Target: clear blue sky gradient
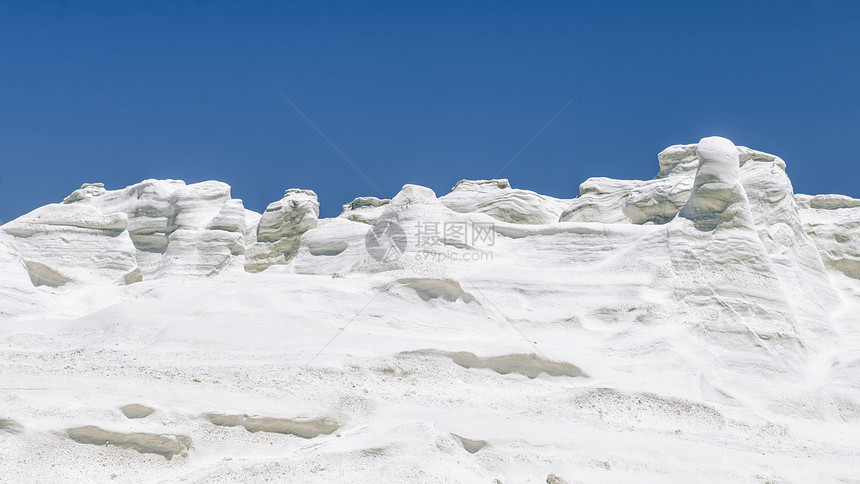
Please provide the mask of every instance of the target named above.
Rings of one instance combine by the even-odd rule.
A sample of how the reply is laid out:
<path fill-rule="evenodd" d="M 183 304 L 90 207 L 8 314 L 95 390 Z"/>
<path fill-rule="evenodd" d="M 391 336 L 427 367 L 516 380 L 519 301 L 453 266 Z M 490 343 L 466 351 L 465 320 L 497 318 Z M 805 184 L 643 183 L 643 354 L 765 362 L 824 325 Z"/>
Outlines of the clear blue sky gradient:
<path fill-rule="evenodd" d="M 575 197 L 580 183 L 591 175 L 646 180 L 657 173 L 656 154 L 667 145 L 694 142 L 706 135 L 723 135 L 740 144 L 777 154 L 785 159 L 797 192 L 860 195 L 860 2 L 425 2 L 57 2 L 4 2 L 0 5 L 0 219 L 8 220 L 46 203 L 57 202 L 84 182 L 101 181 L 114 190 L 147 178 L 226 181 L 249 208 L 260 211 L 293 186 L 317 191 L 323 216 L 335 216 L 352 197 L 378 194 L 280 95 L 285 94 L 390 198 L 407 182 L 429 186 L 442 196 L 461 178 L 492 178 L 572 96 L 580 95 L 501 175 L 517 186 L 560 197 Z"/>

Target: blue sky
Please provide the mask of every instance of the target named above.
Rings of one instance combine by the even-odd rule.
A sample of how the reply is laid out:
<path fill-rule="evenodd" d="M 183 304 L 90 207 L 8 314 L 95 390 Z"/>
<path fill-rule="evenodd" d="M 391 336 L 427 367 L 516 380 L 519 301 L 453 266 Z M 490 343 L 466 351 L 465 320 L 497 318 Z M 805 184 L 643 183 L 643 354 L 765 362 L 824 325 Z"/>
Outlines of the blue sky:
<path fill-rule="evenodd" d="M 390 198 L 407 182 L 429 186 L 442 196 L 461 178 L 492 178 L 574 95 L 578 97 L 501 174 L 515 186 L 561 197 L 575 197 L 580 183 L 590 176 L 648 179 L 657 174 L 656 154 L 664 147 L 715 135 L 782 156 L 797 192 L 860 195 L 860 27 L 860 2 L 233 2 L 4 2 L 0 4 L 0 215 L 5 221 L 47 203 L 59 201 L 83 182 L 100 182 L 117 189 L 147 178 L 226 181 L 249 208 L 260 211 L 293 186 L 317 191 L 323 216 L 335 216 L 354 196 L 379 195 L 280 95 L 286 95 Z"/>

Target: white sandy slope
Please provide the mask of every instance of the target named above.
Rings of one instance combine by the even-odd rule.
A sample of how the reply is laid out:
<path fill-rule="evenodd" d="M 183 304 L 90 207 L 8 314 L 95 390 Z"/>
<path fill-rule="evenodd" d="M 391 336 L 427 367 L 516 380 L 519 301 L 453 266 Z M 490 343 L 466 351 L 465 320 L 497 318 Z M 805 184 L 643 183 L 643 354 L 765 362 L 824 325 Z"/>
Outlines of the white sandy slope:
<path fill-rule="evenodd" d="M 506 180 L 464 182 L 440 199 L 428 188 L 408 185 L 392 200 L 356 199 L 339 218 L 317 220 L 316 196 L 305 190 L 290 190 L 260 218 L 230 198 L 226 185 L 151 180 L 116 192 L 87 185 L 60 205 L 44 207 L 0 228 L 0 479 L 5 482 L 264 482 L 549 482 L 558 477 L 569 482 L 860 482 L 860 201 L 846 197 L 794 195 L 782 159 L 709 137 L 697 144 L 673 146 L 660 154 L 660 173 L 653 181 L 588 180 L 573 201 L 510 188 Z M 88 426 L 125 434 L 156 434 L 179 447 L 190 437 L 191 446 L 173 457 L 76 441 L 68 430 Z M 337 424 L 337 430 L 311 437 L 212 424 L 213 412 L 260 424 L 264 417 Z M 405 252 L 397 260 L 376 261 L 365 248 L 367 232 L 394 223 L 406 234 Z M 444 234 L 445 226 L 492 227 L 492 240 Z M 156 409 L 144 419 L 127 419 L 119 408 L 132 402 Z M 428 233 L 438 223 L 440 238 L 431 245 Z M 137 266 L 141 281 L 124 277 Z"/>

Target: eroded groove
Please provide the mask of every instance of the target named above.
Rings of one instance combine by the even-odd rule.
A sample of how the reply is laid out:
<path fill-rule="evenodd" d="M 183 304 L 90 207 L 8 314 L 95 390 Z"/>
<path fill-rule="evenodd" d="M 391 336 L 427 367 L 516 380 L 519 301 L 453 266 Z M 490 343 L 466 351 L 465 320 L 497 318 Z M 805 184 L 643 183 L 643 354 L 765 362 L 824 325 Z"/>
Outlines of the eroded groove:
<path fill-rule="evenodd" d="M 459 299 L 466 303 L 470 303 L 476 300 L 473 295 L 463 290 L 459 282 L 449 278 L 438 279 L 428 278 L 403 278 L 396 281 L 397 283 L 410 288 L 414 290 L 419 297 L 424 301 L 440 298 L 452 303 Z"/>
<path fill-rule="evenodd" d="M 429 349 L 404 352 L 400 354 L 405 355 L 424 355 L 448 357 L 459 366 L 466 368 L 490 369 L 500 374 L 519 373 L 532 379 L 536 378 L 539 374 L 544 373 L 550 376 L 585 377 L 589 376 L 578 367 L 570 363 L 547 360 L 535 354 L 515 354 L 486 357 L 479 357 L 469 352 L 449 352 Z"/>
<path fill-rule="evenodd" d="M 108 445 L 135 450 L 141 453 L 159 454 L 169 460 L 176 455 L 187 456 L 187 452 L 191 445 L 190 437 L 180 435 L 145 433 L 124 433 L 108 431 L 95 426 L 85 426 L 66 430 L 68 436 L 77 443 L 106 446 Z"/>
<path fill-rule="evenodd" d="M 323 435 L 331 434 L 339 428 L 338 424 L 327 419 L 323 418 L 308 420 L 297 420 L 286 418 L 260 417 L 251 417 L 247 415 L 233 415 L 210 413 L 203 416 L 215 425 L 229 427 L 241 426 L 250 432 L 267 432 L 292 435 L 308 439 Z"/>

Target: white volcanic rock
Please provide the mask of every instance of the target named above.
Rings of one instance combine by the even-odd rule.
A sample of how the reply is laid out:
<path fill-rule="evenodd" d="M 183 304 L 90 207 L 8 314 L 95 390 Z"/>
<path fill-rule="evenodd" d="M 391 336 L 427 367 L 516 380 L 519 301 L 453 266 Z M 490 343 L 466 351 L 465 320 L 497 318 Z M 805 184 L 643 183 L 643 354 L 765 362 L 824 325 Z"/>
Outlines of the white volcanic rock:
<path fill-rule="evenodd" d="M 256 242 L 247 249 L 245 269 L 250 272 L 259 272 L 273 265 L 284 265 L 291 261 L 297 252 L 302 234 L 316 227 L 319 213 L 319 205 L 316 194 L 312 190 L 288 189 L 281 200 L 269 204 L 259 221 L 256 233 Z"/>
<path fill-rule="evenodd" d="M 797 195 L 796 199 L 800 208 L 800 215 L 804 229 L 813 240 L 824 262 L 827 266 L 855 279 L 860 279 L 860 200 L 840 195 Z"/>
<path fill-rule="evenodd" d="M 446 221 L 450 232 L 452 222 L 464 222 L 468 215 L 456 212 L 445 206 L 432 189 L 407 183 L 390 202 L 374 227 L 378 237 L 383 241 L 382 247 L 396 250 L 398 254 L 386 253 L 379 269 L 371 262 L 371 270 L 388 270 L 411 266 L 417 254 L 425 250 L 432 251 L 450 248 L 454 250 L 468 243 L 468 240 L 446 240 Z M 399 234 L 404 244 L 400 247 L 394 239 Z M 486 215 L 482 215 L 490 220 L 494 220 Z"/>
<path fill-rule="evenodd" d="M 87 200 L 104 195 L 107 191 L 104 187 L 104 183 L 84 183 L 79 190 L 75 191 L 64 199 L 62 203 L 72 203 L 78 201 Z"/>
<path fill-rule="evenodd" d="M 654 223 L 661 224 L 666 223 L 674 218 L 688 201 L 693 185 L 694 177 L 699 164 L 696 144 L 670 146 L 658 154 L 659 172 L 654 179 L 638 182 L 630 191 L 629 197 L 625 200 L 622 209 L 625 216 L 635 224 Z"/>
<path fill-rule="evenodd" d="M 290 267 L 296 273 L 325 275 L 399 270 L 407 269 L 421 274 L 434 271 L 432 261 L 455 254 L 460 255 L 471 250 L 472 222 L 476 221 L 490 231 L 496 220 L 484 213 L 458 213 L 445 206 L 430 188 L 407 184 L 392 200 L 361 199 L 357 205 L 359 213 L 365 206 L 364 216 L 372 209 L 375 213 L 370 217 L 351 218 L 354 209 L 347 210 L 338 218 L 319 221 L 319 225 L 302 235 L 298 252 Z M 378 251 L 366 247 L 370 238 L 376 238 L 380 243 Z"/>
<path fill-rule="evenodd" d="M 705 360 L 716 367 L 735 369 L 733 392 L 740 390 L 742 368 L 747 368 L 749 381 L 770 379 L 779 373 L 796 371 L 804 365 L 807 357 L 806 348 L 814 342 L 800 325 L 783 288 L 784 281 L 777 273 L 752 221 L 749 205 L 742 198 L 733 202 L 722 214 L 725 218 L 715 222 L 716 216 L 709 213 L 705 219 L 676 218 L 666 226 L 666 247 L 672 260 L 675 307 L 669 312 L 703 340 L 710 351 Z"/>
<path fill-rule="evenodd" d="M 818 336 L 833 336 L 830 327 L 830 315 L 839 302 L 839 297 L 831 284 L 815 241 L 808 236 L 795 200 L 793 187 L 785 171 L 785 163 L 779 158 L 756 151 L 745 162 L 742 150 L 740 176 L 747 197 L 754 226 L 771 262 L 771 268 L 781 281 L 781 288 L 797 320 L 799 331 L 814 333 Z"/>
<path fill-rule="evenodd" d="M 856 477 L 860 443 L 860 277 L 860 200 L 835 195 L 795 196 L 782 159 L 711 137 L 696 144 L 673 146 L 658 154 L 659 172 L 654 181 L 587 179 L 576 199 L 566 201 L 515 190 L 501 182 L 466 182 L 441 199 L 429 188 L 407 184 L 392 200 L 357 199 L 337 218 L 319 220 L 314 193 L 291 189 L 262 215 L 246 210 L 217 183 L 152 182 L 123 194 L 90 184 L 70 196 L 64 210 L 46 207 L 61 227 L 53 239 L 17 221 L 0 229 L 0 345 L 5 405 L 0 405 L 0 455 L 5 479 L 12 481 L 103 481 L 107 469 L 119 481 L 476 482 L 610 481 L 849 482 Z M 79 237 L 75 223 L 89 231 L 131 234 L 140 264 L 167 264 L 133 286 L 84 284 L 84 274 L 61 273 L 81 283 L 34 287 L 31 279 L 51 275 L 27 267 L 27 253 L 41 254 L 54 266 L 80 267 L 94 242 Z M 160 448 L 141 444 L 130 449 L 74 437 L 82 427 L 169 445 L 173 435 L 194 443 L 185 455 L 138 454 Z M 219 259 L 232 269 L 243 260 L 255 274 L 237 270 L 218 278 L 188 277 L 217 268 Z M 119 410 L 132 403 L 154 407 L 153 416 L 129 422 Z M 100 282 L 111 270 L 102 268 L 91 280 Z M 478 226 L 493 237 L 474 238 Z M 61 236 L 72 243 L 60 251 Z"/>
<path fill-rule="evenodd" d="M 739 162 L 742 167 L 749 161 L 764 163 L 770 163 L 775 165 L 784 172 L 786 168 L 786 163 L 780 158 L 774 155 L 767 153 L 755 150 L 742 146 L 738 146 L 737 148 L 739 156 Z"/>
<path fill-rule="evenodd" d="M 624 214 L 635 224 L 653 223 L 662 224 L 672 220 L 681 210 L 687 202 L 693 187 L 694 177 L 699 164 L 699 159 L 697 155 L 697 144 L 670 146 L 658 154 L 659 172 L 654 179 L 638 182 L 631 191 L 622 208 Z"/>
<path fill-rule="evenodd" d="M 659 171 L 655 179 L 637 182 L 629 192 L 629 196 L 624 201 L 622 208 L 624 215 L 635 224 L 654 223 L 660 224 L 665 223 L 673 219 L 687 202 L 693 185 L 694 175 L 699 165 L 696 144 L 670 146 L 658 154 Z"/>
<path fill-rule="evenodd" d="M 128 284 L 141 281 L 141 273 L 135 258 L 135 250 L 127 231 L 128 219 L 124 213 L 104 214 L 94 207 L 83 205 L 52 204 L 37 209 L 2 226 L 2 231 L 11 236 L 9 243 L 27 267 L 34 285 L 59 286 L 69 282 L 107 282 Z"/>
<path fill-rule="evenodd" d="M 505 200 L 497 207 L 501 211 L 496 211 L 484 206 L 490 212 L 479 210 L 462 212 L 451 209 L 446 203 L 452 200 L 441 197 L 437 199 L 433 190 L 422 186 L 406 184 L 392 200 L 377 222 L 377 226 L 383 223 L 395 223 L 405 232 L 407 241 L 406 252 L 419 252 L 438 249 L 449 250 L 468 249 L 474 245 L 469 228 L 477 222 L 491 228 L 505 214 L 517 220 L 516 224 L 523 223 L 524 218 L 500 207 L 511 201 L 509 194 L 499 194 Z M 531 212 L 535 219 L 539 218 L 536 212 Z M 483 182 L 479 182 L 478 186 L 486 186 Z"/>
<path fill-rule="evenodd" d="M 807 348 L 832 342 L 833 333 L 828 314 L 838 300 L 812 242 L 804 233 L 793 197 L 793 191 L 782 164 L 774 157 L 748 157 L 742 171 L 737 147 L 724 138 L 704 138 L 697 146 L 698 166 L 689 199 L 680 214 L 692 222 L 697 230 L 682 229 L 677 233 L 671 230 L 676 262 L 681 260 L 679 248 L 684 247 L 689 251 L 688 262 L 676 264 L 676 270 L 690 273 L 690 283 L 685 285 L 684 298 L 709 311 L 722 304 L 731 312 L 717 319 L 718 327 L 706 324 L 709 333 L 722 332 L 727 345 L 739 345 L 747 332 L 761 340 L 757 346 L 764 348 L 772 355 L 795 353 L 798 363 L 808 357 Z M 730 274 L 731 285 L 719 286 L 711 279 L 701 282 L 701 266 L 718 268 L 722 278 Z M 776 361 L 761 360 L 760 365 L 775 365 Z M 702 313 L 697 319 L 707 321 Z"/>
<path fill-rule="evenodd" d="M 484 213 L 500 221 L 512 223 L 533 224 L 545 224 L 557 222 L 562 212 L 571 201 L 538 194 L 532 191 L 512 188 L 507 179 L 492 180 L 462 180 L 456 184 L 451 193 L 439 198 L 440 202 L 451 210 L 461 213 Z"/>
<path fill-rule="evenodd" d="M 358 197 L 348 204 L 343 205 L 343 211 L 338 217 L 353 221 L 371 225 L 375 224 L 385 209 L 385 206 L 392 200 L 388 199 L 380 199 L 376 197 Z"/>
<path fill-rule="evenodd" d="M 244 267 L 245 211 L 241 200 L 231 199 L 229 186 L 220 182 L 204 182 L 180 187 L 171 197 L 174 213 L 167 247 L 158 261 L 159 270 L 170 274 L 214 275 L 228 269 L 240 270 Z"/>
<path fill-rule="evenodd" d="M 659 170 L 657 178 L 667 178 L 671 176 L 676 176 L 695 173 L 698 167 L 697 144 L 687 144 L 685 145 L 674 145 L 665 149 L 658 154 L 658 158 Z"/>
<path fill-rule="evenodd" d="M 686 176 L 686 172 L 681 171 L 675 175 L 665 178 L 659 178 L 637 183 L 631 191 L 622 208 L 623 214 L 631 221 L 636 224 L 642 224 L 650 222 L 659 224 L 668 222 L 678 214 L 689 198 L 690 192 L 693 186 L 693 176 Z"/>
<path fill-rule="evenodd" d="M 632 189 L 642 183 L 641 181 L 629 180 L 616 180 L 600 177 L 588 179 L 579 186 L 579 196 L 571 201 L 567 208 L 560 215 L 560 222 L 630 223 L 623 209 Z"/>
<path fill-rule="evenodd" d="M 8 239 L 2 231 L 0 231 L 0 319 L 38 313 L 42 308 L 41 298 L 34 286 L 34 282 L 31 278 L 31 273 L 27 268 L 24 262 L 13 250 L 8 244 Z"/>
<path fill-rule="evenodd" d="M 629 192 L 629 196 L 624 202 L 622 209 L 627 218 L 635 224 L 651 223 L 662 224 L 672 220 L 681 210 L 687 202 L 693 187 L 695 174 L 699 165 L 697 154 L 697 144 L 671 146 L 658 154 L 659 172 L 655 179 L 638 182 Z M 779 157 L 740 146 L 736 148 L 739 166 L 743 166 L 750 161 L 774 165 L 784 171 L 786 165 Z M 746 174 L 741 172 L 742 183 L 746 184 Z"/>
<path fill-rule="evenodd" d="M 742 204 L 746 202 L 746 194 L 740 182 L 740 167 L 737 149 L 731 141 L 718 137 L 709 137 L 701 140 L 696 148 L 699 162 L 690 196 L 680 215 L 695 221 L 698 227 L 713 228 L 737 215 L 735 212 L 743 213 Z M 732 206 L 739 203 L 737 210 Z"/>
<path fill-rule="evenodd" d="M 245 227 L 244 234 L 244 243 L 245 247 L 249 247 L 257 242 L 257 228 L 262 217 L 262 214 L 246 209 L 244 211 Z"/>
<path fill-rule="evenodd" d="M 386 204 L 383 212 L 373 226 L 343 218 L 321 220 L 316 228 L 308 231 L 301 236 L 300 247 L 295 258 L 288 266 L 296 273 L 326 275 L 356 273 L 371 273 L 402 270 L 414 274 L 436 277 L 452 262 L 479 256 L 492 245 L 495 223 L 502 223 L 485 213 L 458 213 L 443 205 L 431 189 L 415 185 L 405 185 L 397 195 Z"/>
<path fill-rule="evenodd" d="M 101 184 L 86 184 L 65 199 L 64 204 L 93 206 L 106 214 L 124 213 L 128 218 L 128 231 L 136 249 L 136 256 L 145 279 L 164 275 L 213 275 L 229 269 L 239 270 L 243 267 L 246 232 L 246 213 L 241 200 L 231 198 L 229 186 L 221 182 L 209 181 L 188 185 L 178 180 L 147 180 L 120 190 L 106 191 Z"/>
<path fill-rule="evenodd" d="M 138 251 L 153 253 L 164 253 L 169 243 L 169 237 L 175 227 L 174 222 L 176 211 L 175 204 L 172 198 L 176 191 L 185 186 L 184 182 L 177 180 L 153 180 L 149 179 L 120 190 L 105 191 L 102 184 L 84 184 L 81 189 L 74 192 L 63 201 L 67 204 L 83 203 L 94 206 L 106 213 L 125 213 L 129 220 L 128 231 Z"/>
<path fill-rule="evenodd" d="M 302 274 L 315 274 L 331 276 L 335 274 L 341 275 L 359 271 L 355 265 L 368 261 L 369 255 L 365 246 L 365 242 L 368 232 L 374 228 L 365 222 L 359 222 L 339 217 L 328 219 L 320 219 L 316 227 L 307 231 L 301 236 L 299 248 L 290 266 L 295 273 Z"/>
<path fill-rule="evenodd" d="M 806 195 L 798 195 L 798 203 L 801 203 L 802 209 L 827 210 L 850 209 L 860 208 L 860 199 L 854 199 L 850 197 L 842 195 L 825 194 L 812 196 Z M 845 212 L 836 212 L 839 213 L 847 213 Z"/>
<path fill-rule="evenodd" d="M 700 229 L 711 230 L 724 223 L 734 224 L 737 230 L 726 233 L 728 226 L 718 235 L 708 235 L 708 244 L 716 244 L 718 239 L 724 236 L 736 247 L 728 253 L 746 254 L 744 263 L 761 266 L 754 271 L 765 276 L 766 280 L 757 282 L 782 293 L 777 304 L 782 309 L 773 309 L 782 319 L 792 321 L 792 326 L 813 340 L 830 335 L 827 325 L 830 309 L 835 305 L 837 298 L 824 270 L 813 241 L 805 234 L 794 199 L 791 183 L 785 173 L 785 163 L 777 157 L 744 147 L 736 147 L 724 138 L 706 138 L 698 144 L 672 146 L 658 155 L 660 171 L 656 179 L 639 183 L 631 192 L 623 208 L 625 214 L 635 223 L 666 223 L 674 219 L 683 207 L 685 217 L 692 219 Z M 683 234 L 683 245 L 689 245 L 699 237 L 695 231 Z M 732 265 L 731 261 L 713 261 L 724 270 Z M 754 312 L 757 324 L 770 317 Z M 711 255 L 695 255 L 692 259 L 700 263 Z M 783 328 L 777 332 L 788 334 L 796 331 Z"/>

